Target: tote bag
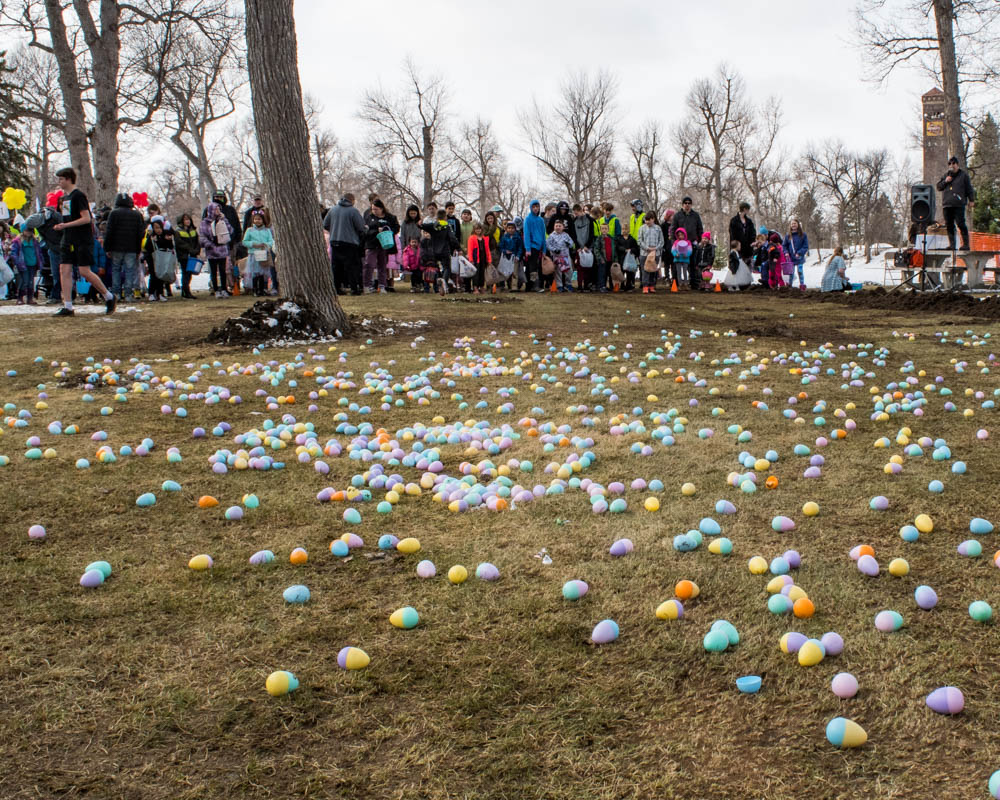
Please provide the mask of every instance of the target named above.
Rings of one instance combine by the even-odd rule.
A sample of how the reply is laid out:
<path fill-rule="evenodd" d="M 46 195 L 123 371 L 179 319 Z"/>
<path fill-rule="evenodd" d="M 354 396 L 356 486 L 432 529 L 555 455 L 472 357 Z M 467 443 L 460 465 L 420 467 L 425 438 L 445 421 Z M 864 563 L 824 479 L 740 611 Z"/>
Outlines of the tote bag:
<path fill-rule="evenodd" d="M 555 263 L 549 256 L 543 255 L 541 262 L 541 271 L 543 275 L 551 275 L 555 273 Z"/>
<path fill-rule="evenodd" d="M 154 250 L 154 270 L 156 277 L 163 281 L 172 281 L 174 277 L 177 264 L 177 259 L 175 253 L 171 251 L 159 250 Z"/>
<path fill-rule="evenodd" d="M 658 264 L 655 251 L 650 249 L 645 259 L 643 266 L 644 272 L 658 272 Z"/>

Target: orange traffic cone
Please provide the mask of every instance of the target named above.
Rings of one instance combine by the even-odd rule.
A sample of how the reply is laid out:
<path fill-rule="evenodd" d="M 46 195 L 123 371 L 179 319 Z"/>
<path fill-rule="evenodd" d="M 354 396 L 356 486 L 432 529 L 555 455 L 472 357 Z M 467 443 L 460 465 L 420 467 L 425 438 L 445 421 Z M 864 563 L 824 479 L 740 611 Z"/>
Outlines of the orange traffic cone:
<path fill-rule="evenodd" d="M 672 280 L 671 287 L 670 291 L 673 293 L 677 293 L 678 289 L 676 280 Z"/>
<path fill-rule="evenodd" d="M 496 294 L 497 290 L 497 288 L 495 284 L 492 286 L 492 290 L 491 292 L 492 294 Z"/>
<path fill-rule="evenodd" d="M 721 286 L 721 282 L 717 281 L 716 281 L 714 289 L 714 292 L 720 292 L 722 291 Z"/>
<path fill-rule="evenodd" d="M 554 278 L 549 289 L 550 293 L 555 293 L 557 292 L 557 288 L 556 281 Z"/>

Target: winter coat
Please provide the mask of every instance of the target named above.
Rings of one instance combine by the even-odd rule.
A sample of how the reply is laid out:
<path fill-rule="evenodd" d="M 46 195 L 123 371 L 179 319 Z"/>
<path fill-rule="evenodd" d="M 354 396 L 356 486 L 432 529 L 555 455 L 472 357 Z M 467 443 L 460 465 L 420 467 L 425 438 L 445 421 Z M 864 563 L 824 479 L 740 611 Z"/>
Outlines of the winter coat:
<path fill-rule="evenodd" d="M 53 208 L 45 207 L 40 211 L 29 216 L 24 222 L 29 230 L 37 230 L 46 244 L 46 246 L 54 252 L 60 252 L 62 240 L 62 231 L 54 230 L 53 226 L 62 222 L 62 218 Z"/>
<path fill-rule="evenodd" d="M 574 218 L 568 230 L 576 245 L 577 249 L 589 248 L 592 247 L 595 237 L 593 224 L 594 220 L 588 214 L 582 214 L 578 217 Z"/>
<path fill-rule="evenodd" d="M 215 203 L 210 203 L 208 208 L 210 213 L 202 219 L 198 229 L 199 241 L 208 259 L 228 258 L 230 247 L 233 242 L 234 230 L 230 222 L 225 216 L 221 217 L 229 231 L 230 243 L 219 243 L 216 236 L 215 227 L 214 209 L 218 207 Z"/>
<path fill-rule="evenodd" d="M 843 258 L 839 255 L 833 257 L 828 264 L 823 275 L 821 285 L 821 291 L 825 292 L 832 291 L 842 291 L 848 282 L 838 273 L 842 270 L 846 270 L 846 264 Z"/>
<path fill-rule="evenodd" d="M 242 225 L 244 232 L 248 230 L 252 227 L 252 217 L 254 213 L 263 211 L 264 207 L 256 208 L 252 206 L 244 212 Z M 265 227 L 268 221 L 265 218 Z"/>
<path fill-rule="evenodd" d="M 484 235 L 489 241 L 491 252 L 497 252 L 498 250 L 499 240 L 502 234 L 500 227 L 495 223 L 488 224 L 484 222 Z"/>
<path fill-rule="evenodd" d="M 377 238 L 380 231 L 389 230 L 395 235 L 399 233 L 400 227 L 397 218 L 386 210 L 383 217 L 378 217 L 370 210 L 365 213 L 363 218 L 365 225 L 364 244 L 366 250 L 378 251 L 383 249 Z M 398 251 L 394 240 L 393 246 L 385 251 L 390 254 L 394 254 Z"/>
<path fill-rule="evenodd" d="M 175 249 L 177 254 L 178 260 L 182 267 L 186 265 L 189 258 L 193 257 L 197 258 L 200 251 L 200 245 L 198 229 L 193 227 L 190 229 L 182 228 L 179 222 L 173 230 L 175 243 Z"/>
<path fill-rule="evenodd" d="M 442 261 L 446 266 L 450 264 L 451 254 L 458 249 L 458 241 L 447 221 L 437 221 L 422 224 L 421 229 L 427 231 L 431 234 L 431 238 L 435 261 Z"/>
<path fill-rule="evenodd" d="M 415 239 L 420 242 L 421 236 L 419 210 L 416 205 L 410 205 L 407 209 L 407 214 L 402 221 L 400 229 L 400 240 L 403 247 L 409 246 L 410 239 Z M 415 220 L 408 217 L 411 210 L 417 211 L 418 215 Z"/>
<path fill-rule="evenodd" d="M 268 228 L 264 227 L 258 228 L 251 226 L 244 234 L 242 242 L 249 252 L 249 257 L 257 261 L 255 246 L 264 245 L 269 252 L 274 250 L 274 240 L 272 231 Z"/>
<path fill-rule="evenodd" d="M 142 246 L 142 241 L 146 226 L 142 213 L 134 208 L 131 204 L 131 199 L 126 196 L 119 196 L 115 202 L 115 207 L 109 215 L 104 240 L 104 246 L 107 253 L 140 253 Z"/>
<path fill-rule="evenodd" d="M 609 266 L 613 263 L 620 263 L 623 255 L 623 242 L 621 237 L 612 237 L 609 235 L 601 235 L 594 240 L 591 248 L 595 258 L 595 263 Z M 608 253 L 610 249 L 610 258 Z"/>
<path fill-rule="evenodd" d="M 466 247 L 467 251 L 466 255 L 469 261 L 478 266 L 491 264 L 492 260 L 489 242 L 485 236 L 469 236 Z"/>
<path fill-rule="evenodd" d="M 745 222 L 741 220 L 738 213 L 730 220 L 729 227 L 729 241 L 740 243 L 740 257 L 744 260 L 748 262 L 752 255 L 752 245 L 755 239 L 756 231 L 753 220 L 747 215 Z"/>
<path fill-rule="evenodd" d="M 331 243 L 336 243 L 360 245 L 365 231 L 365 224 L 360 213 L 351 202 L 344 198 L 328 211 L 323 223 L 324 229 L 329 232 Z"/>
<path fill-rule="evenodd" d="M 573 219 L 571 215 L 567 213 L 560 214 L 558 211 L 546 221 L 546 230 L 548 234 L 553 234 L 555 222 L 559 221 L 563 222 L 563 228 L 565 233 L 570 233 L 573 225 Z"/>
<path fill-rule="evenodd" d="M 533 211 L 523 220 L 523 231 L 524 247 L 526 252 L 530 251 L 532 252 L 545 250 L 546 226 L 545 221 L 540 214 Z M 532 207 L 539 204 L 537 200 L 532 200 L 529 207 Z"/>
<path fill-rule="evenodd" d="M 407 272 L 412 272 L 419 269 L 420 261 L 420 246 L 415 247 L 408 245 L 403 249 L 401 257 L 403 270 Z"/>
<path fill-rule="evenodd" d="M 682 209 L 675 212 L 671 222 L 671 241 L 675 238 L 677 229 L 682 228 L 684 229 L 690 242 L 700 242 L 704 229 L 700 215 L 695 211 L 686 212 Z"/>
<path fill-rule="evenodd" d="M 10 247 L 10 263 L 16 270 L 21 271 L 28 269 L 24 254 L 25 249 L 34 248 L 35 254 L 35 263 L 33 269 L 36 271 L 40 270 L 43 264 L 42 255 L 42 251 L 37 240 L 33 237 L 26 242 L 21 237 L 17 237 L 12 240 Z"/>
<path fill-rule="evenodd" d="M 593 225 L 594 235 L 599 237 L 601 225 L 608 225 L 608 235 L 615 239 L 622 234 L 622 229 L 621 224 L 616 215 L 612 214 L 609 216 L 605 216 L 595 220 Z"/>
<path fill-rule="evenodd" d="M 523 259 L 525 251 L 523 237 L 515 233 L 511 234 L 504 234 L 500 239 L 498 246 L 499 252 L 501 256 L 509 256 L 516 260 Z"/>
<path fill-rule="evenodd" d="M 662 231 L 658 225 L 646 225 L 644 224 L 639 227 L 637 238 L 640 250 L 640 261 L 644 261 L 649 251 L 654 250 L 658 258 L 664 246 L 664 243 Z"/>
<path fill-rule="evenodd" d="M 683 239 L 674 241 L 671 250 L 673 257 L 675 263 L 686 264 L 690 262 L 693 251 L 690 241 Z"/>
<path fill-rule="evenodd" d="M 546 241 L 545 248 L 562 271 L 571 269 L 571 259 L 570 255 L 574 245 L 572 238 L 565 232 L 551 234 Z"/>
<path fill-rule="evenodd" d="M 783 246 L 794 265 L 800 266 L 804 263 L 809 251 L 809 244 L 807 235 L 803 232 L 792 234 L 787 234 L 783 241 Z"/>
<path fill-rule="evenodd" d="M 716 254 L 716 246 L 709 241 L 703 240 L 695 249 L 694 263 L 701 269 L 711 269 L 714 265 Z"/>
<path fill-rule="evenodd" d="M 203 211 L 203 219 L 211 216 L 209 213 L 212 205 L 218 205 L 232 228 L 232 243 L 234 244 L 242 240 L 243 229 L 239 218 L 238 213 L 234 207 L 225 203 L 215 203 L 214 201 L 209 203 Z M 169 229 L 170 225 L 169 221 L 164 222 L 165 229 Z"/>
<path fill-rule="evenodd" d="M 937 184 L 937 189 L 942 192 L 942 207 L 949 208 L 963 207 L 969 202 L 975 202 L 975 191 L 967 173 L 960 168 L 954 175 L 948 171 Z M 951 181 L 947 180 L 949 176 L 953 177 Z"/>
<path fill-rule="evenodd" d="M 436 267 L 437 261 L 432 238 L 423 238 L 420 240 L 419 257 L 419 265 L 424 268 L 432 267 Z"/>
<path fill-rule="evenodd" d="M 151 233 L 147 236 L 143 250 L 147 258 L 147 262 L 151 267 L 154 263 L 154 250 L 176 252 L 175 249 L 173 231 L 165 231 L 158 235 Z"/>

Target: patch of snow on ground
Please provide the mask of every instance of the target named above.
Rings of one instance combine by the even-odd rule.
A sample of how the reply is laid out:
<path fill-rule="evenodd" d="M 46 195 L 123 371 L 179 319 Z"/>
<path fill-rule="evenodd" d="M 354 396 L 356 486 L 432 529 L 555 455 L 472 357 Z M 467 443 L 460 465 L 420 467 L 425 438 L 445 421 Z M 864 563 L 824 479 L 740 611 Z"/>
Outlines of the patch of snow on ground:
<path fill-rule="evenodd" d="M 19 305 L 13 304 L 0 306 L 0 315 L 53 316 L 60 306 L 43 304 L 35 305 Z M 83 305 L 85 306 L 75 305 L 74 310 L 76 315 L 105 315 L 105 306 Z M 142 312 L 143 309 L 132 306 L 119 306 L 115 313 Z"/>

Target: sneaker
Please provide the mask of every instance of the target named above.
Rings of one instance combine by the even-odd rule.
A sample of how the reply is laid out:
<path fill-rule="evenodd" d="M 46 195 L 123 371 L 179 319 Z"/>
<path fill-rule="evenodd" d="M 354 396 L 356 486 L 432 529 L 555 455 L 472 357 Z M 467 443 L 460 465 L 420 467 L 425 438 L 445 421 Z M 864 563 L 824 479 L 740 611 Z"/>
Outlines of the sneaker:
<path fill-rule="evenodd" d="M 116 309 L 117 304 L 117 300 L 113 295 L 110 299 L 106 300 L 105 305 L 106 311 L 106 315 L 110 315 L 114 313 Z"/>
<path fill-rule="evenodd" d="M 70 316 L 74 316 L 75 314 L 74 310 L 68 308 L 64 307 L 58 310 L 54 315 L 55 316 L 65 317 Z"/>
<path fill-rule="evenodd" d="M 806 291 L 806 287 L 805 286 L 800 284 L 800 291 L 804 292 Z"/>
<path fill-rule="evenodd" d="M 162 295 L 157 299 L 161 302 L 167 302 L 168 300 L 167 296 Z M 110 311 L 107 313 L 111 313 Z"/>

